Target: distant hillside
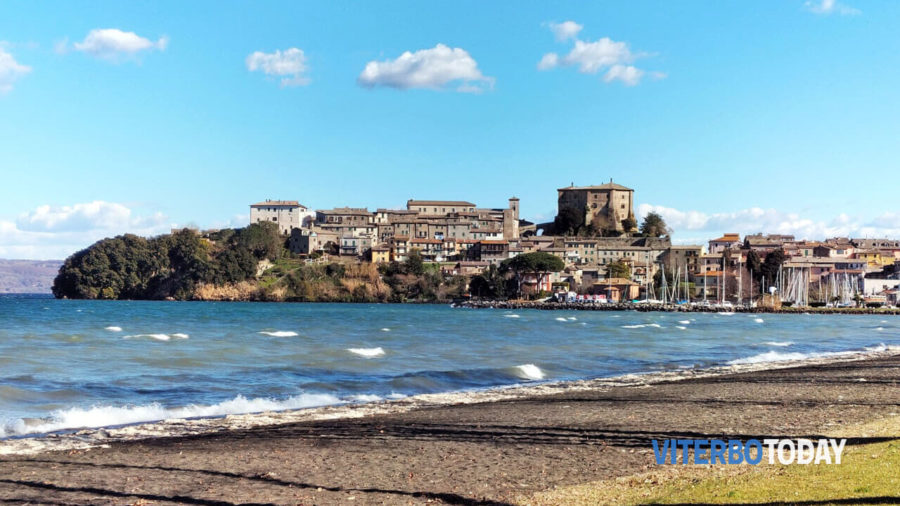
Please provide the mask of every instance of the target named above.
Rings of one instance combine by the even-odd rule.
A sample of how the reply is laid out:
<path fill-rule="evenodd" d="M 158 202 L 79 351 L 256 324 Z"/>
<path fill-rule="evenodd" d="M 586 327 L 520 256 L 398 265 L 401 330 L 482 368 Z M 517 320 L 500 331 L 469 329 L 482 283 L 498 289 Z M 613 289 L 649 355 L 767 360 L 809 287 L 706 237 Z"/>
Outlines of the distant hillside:
<path fill-rule="evenodd" d="M 10 260 L 0 259 L 0 293 L 50 293 L 54 278 L 58 275 L 59 268 L 64 262 L 61 260 L 36 261 L 32 260 Z"/>

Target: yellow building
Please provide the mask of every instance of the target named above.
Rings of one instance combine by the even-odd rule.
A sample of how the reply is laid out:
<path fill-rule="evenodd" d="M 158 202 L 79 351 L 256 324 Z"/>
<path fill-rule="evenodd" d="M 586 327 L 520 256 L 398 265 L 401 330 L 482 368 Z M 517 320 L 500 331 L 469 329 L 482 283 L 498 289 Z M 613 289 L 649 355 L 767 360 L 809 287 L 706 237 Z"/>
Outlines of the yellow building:
<path fill-rule="evenodd" d="M 893 256 L 888 256 L 877 250 L 857 250 L 855 253 L 855 259 L 864 260 L 867 262 L 867 266 L 872 269 L 881 269 L 888 265 L 892 265 L 895 260 Z"/>
<path fill-rule="evenodd" d="M 371 249 L 371 253 L 372 257 L 371 261 L 376 264 L 381 263 L 386 263 L 390 262 L 391 258 L 391 248 L 386 246 L 376 246 Z"/>

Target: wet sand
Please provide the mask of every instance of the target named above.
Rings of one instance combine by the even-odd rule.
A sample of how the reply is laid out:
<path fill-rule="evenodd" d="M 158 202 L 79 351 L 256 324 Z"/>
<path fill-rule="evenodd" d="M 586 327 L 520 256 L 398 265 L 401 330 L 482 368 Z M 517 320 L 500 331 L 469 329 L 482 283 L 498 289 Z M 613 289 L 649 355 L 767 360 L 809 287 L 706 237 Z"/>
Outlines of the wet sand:
<path fill-rule="evenodd" d="M 634 474 L 656 468 L 650 440 L 668 438 L 816 438 L 841 433 L 850 425 L 900 414 L 900 354 L 882 353 L 863 360 L 812 361 L 786 369 L 724 368 L 707 373 L 656 376 L 647 381 L 631 378 L 621 382 L 581 382 L 522 396 L 514 390 L 466 398 L 456 404 L 400 403 L 354 410 L 353 418 L 322 419 L 240 428 L 241 417 L 233 418 L 230 430 L 115 442 L 115 431 L 89 431 L 82 438 L 109 446 L 0 456 L 0 502 L 56 504 L 421 504 L 507 504 L 523 494 L 550 488 Z M 885 438 L 860 437 L 848 439 L 849 446 L 881 441 Z M 341 416 L 338 408 L 325 408 L 322 416 Z"/>

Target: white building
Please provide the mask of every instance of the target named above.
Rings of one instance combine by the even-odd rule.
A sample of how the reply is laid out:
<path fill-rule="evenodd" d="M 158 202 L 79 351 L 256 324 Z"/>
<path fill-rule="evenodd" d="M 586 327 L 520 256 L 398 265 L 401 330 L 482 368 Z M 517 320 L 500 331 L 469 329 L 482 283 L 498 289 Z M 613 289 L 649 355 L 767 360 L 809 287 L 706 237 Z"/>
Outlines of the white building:
<path fill-rule="evenodd" d="M 251 210 L 250 219 L 251 224 L 265 221 L 277 223 L 279 230 L 282 234 L 290 234 L 291 230 L 296 228 L 309 227 L 315 219 L 315 212 L 309 211 L 306 207 L 301 205 L 296 201 L 272 200 L 265 201 L 250 205 Z"/>

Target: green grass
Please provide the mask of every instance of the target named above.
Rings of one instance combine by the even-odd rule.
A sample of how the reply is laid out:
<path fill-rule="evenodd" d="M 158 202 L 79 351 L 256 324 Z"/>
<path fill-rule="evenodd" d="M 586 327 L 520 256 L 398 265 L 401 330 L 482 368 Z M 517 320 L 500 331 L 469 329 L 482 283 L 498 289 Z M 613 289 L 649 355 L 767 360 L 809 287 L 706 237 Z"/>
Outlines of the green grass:
<path fill-rule="evenodd" d="M 857 435 L 890 435 L 898 438 L 890 441 L 846 448 L 840 465 L 769 465 L 766 457 L 760 465 L 714 466 L 657 466 L 650 472 L 627 477 L 553 489 L 527 497 L 520 497 L 519 502 L 530 505 L 659 504 L 699 503 L 726 504 L 734 503 L 743 504 L 780 502 L 789 503 L 810 501 L 816 504 L 847 504 L 860 499 L 867 499 L 866 504 L 881 504 L 881 502 L 872 502 L 872 498 L 885 498 L 883 504 L 900 504 L 900 435 L 900 421 L 895 418 L 871 423 L 851 432 Z"/>

